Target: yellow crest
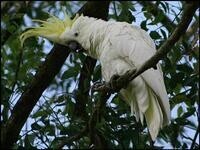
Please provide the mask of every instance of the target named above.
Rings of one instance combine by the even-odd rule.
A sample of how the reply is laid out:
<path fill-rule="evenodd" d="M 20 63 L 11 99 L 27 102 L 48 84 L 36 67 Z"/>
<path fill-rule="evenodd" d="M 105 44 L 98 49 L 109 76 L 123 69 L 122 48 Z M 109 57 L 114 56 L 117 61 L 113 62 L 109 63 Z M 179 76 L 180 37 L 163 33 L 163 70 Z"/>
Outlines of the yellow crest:
<path fill-rule="evenodd" d="M 33 20 L 33 21 L 41 23 L 42 24 L 38 27 L 33 27 L 29 29 L 23 33 L 22 33 L 20 37 L 21 45 L 23 46 L 24 41 L 28 38 L 34 36 L 39 36 L 44 37 L 55 42 L 60 39 L 57 38 L 67 29 L 65 28 L 71 28 L 71 27 L 76 20 L 79 16 L 79 14 L 76 14 L 76 15 L 72 21 L 68 15 L 64 12 L 65 17 L 64 20 L 62 20 L 55 16 L 51 15 L 49 16 L 52 16 L 45 21 L 34 19 Z"/>

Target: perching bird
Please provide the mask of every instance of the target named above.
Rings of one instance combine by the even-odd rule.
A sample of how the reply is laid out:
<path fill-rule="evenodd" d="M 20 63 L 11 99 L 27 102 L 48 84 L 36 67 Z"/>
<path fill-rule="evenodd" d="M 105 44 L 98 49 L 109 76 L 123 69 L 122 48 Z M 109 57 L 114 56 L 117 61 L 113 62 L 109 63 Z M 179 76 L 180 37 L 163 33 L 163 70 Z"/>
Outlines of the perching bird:
<path fill-rule="evenodd" d="M 140 67 L 145 61 L 155 54 L 156 50 L 154 42 L 146 32 L 138 27 L 132 25 L 125 22 L 107 21 L 81 15 L 82 16 L 77 15 L 72 21 L 65 13 L 65 19 L 62 20 L 52 15 L 47 21 L 36 20 L 34 21 L 41 22 L 41 26 L 32 28 L 23 33 L 20 37 L 22 45 L 26 39 L 32 36 L 40 36 L 48 39 L 53 42 L 68 46 L 70 41 L 77 41 L 85 50 L 88 55 L 99 60 L 102 68 L 102 76 L 108 83 L 113 75 L 122 75 L 129 70 Z M 146 71 L 131 81 L 125 89 L 121 89 L 120 92 L 123 98 L 129 105 L 131 109 L 131 113 L 135 115 L 137 121 L 141 120 L 141 124 L 145 118 L 152 140 L 155 140 L 158 134 L 159 130 L 170 122 L 170 108 L 168 98 L 163 79 L 163 74 L 160 65 L 157 63 L 157 70 L 153 69 L 153 68 Z"/>

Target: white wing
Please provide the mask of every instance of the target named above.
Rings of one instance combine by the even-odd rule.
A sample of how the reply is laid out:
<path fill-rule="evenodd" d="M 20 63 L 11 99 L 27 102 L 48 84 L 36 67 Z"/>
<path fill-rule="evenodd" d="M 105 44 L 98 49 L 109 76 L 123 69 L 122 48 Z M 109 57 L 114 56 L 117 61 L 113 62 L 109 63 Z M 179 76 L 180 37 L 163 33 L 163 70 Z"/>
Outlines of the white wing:
<path fill-rule="evenodd" d="M 158 99 L 159 104 L 160 104 L 163 113 L 164 118 L 164 122 L 163 125 L 168 124 L 170 119 L 170 110 L 169 101 L 166 90 L 163 78 L 163 75 L 160 64 L 157 64 L 157 70 L 156 70 L 152 68 L 148 70 L 141 74 L 141 75 L 150 88 L 152 88 L 155 93 L 159 98 Z M 139 33 L 140 31 L 140 37 L 143 39 L 137 41 L 135 45 L 135 49 L 131 55 L 128 56 L 130 56 L 129 58 L 135 66 L 139 67 L 147 60 L 152 56 L 155 54 L 156 50 L 155 51 L 155 46 L 153 42 L 149 36 L 146 32 L 142 30 L 138 30 Z"/>

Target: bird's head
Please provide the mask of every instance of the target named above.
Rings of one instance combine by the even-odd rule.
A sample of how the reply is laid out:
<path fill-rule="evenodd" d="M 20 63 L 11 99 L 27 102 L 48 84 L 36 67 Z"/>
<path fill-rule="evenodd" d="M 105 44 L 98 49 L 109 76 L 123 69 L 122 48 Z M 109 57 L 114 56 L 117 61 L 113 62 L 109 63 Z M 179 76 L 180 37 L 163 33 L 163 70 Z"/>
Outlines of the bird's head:
<path fill-rule="evenodd" d="M 38 20 L 33 20 L 33 21 L 41 23 L 42 24 L 38 27 L 33 27 L 22 33 L 20 37 L 21 45 L 23 46 L 24 41 L 28 38 L 34 36 L 40 36 L 46 38 L 51 41 L 59 44 L 66 45 L 68 44 L 66 43 L 71 41 L 69 40 L 73 40 L 71 33 L 71 28 L 73 24 L 79 16 L 78 14 L 72 19 L 65 13 L 64 12 L 65 16 L 64 20 L 62 20 L 55 16 L 51 15 L 46 21 Z"/>

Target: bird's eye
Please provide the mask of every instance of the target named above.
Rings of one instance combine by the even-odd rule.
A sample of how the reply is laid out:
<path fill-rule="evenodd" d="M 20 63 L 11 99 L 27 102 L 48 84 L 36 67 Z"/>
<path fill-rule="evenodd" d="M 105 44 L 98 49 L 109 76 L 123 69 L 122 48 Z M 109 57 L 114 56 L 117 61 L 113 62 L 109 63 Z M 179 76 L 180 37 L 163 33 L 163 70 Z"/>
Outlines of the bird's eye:
<path fill-rule="evenodd" d="M 74 33 L 75 36 L 79 36 L 78 35 L 77 31 L 76 33 Z"/>

